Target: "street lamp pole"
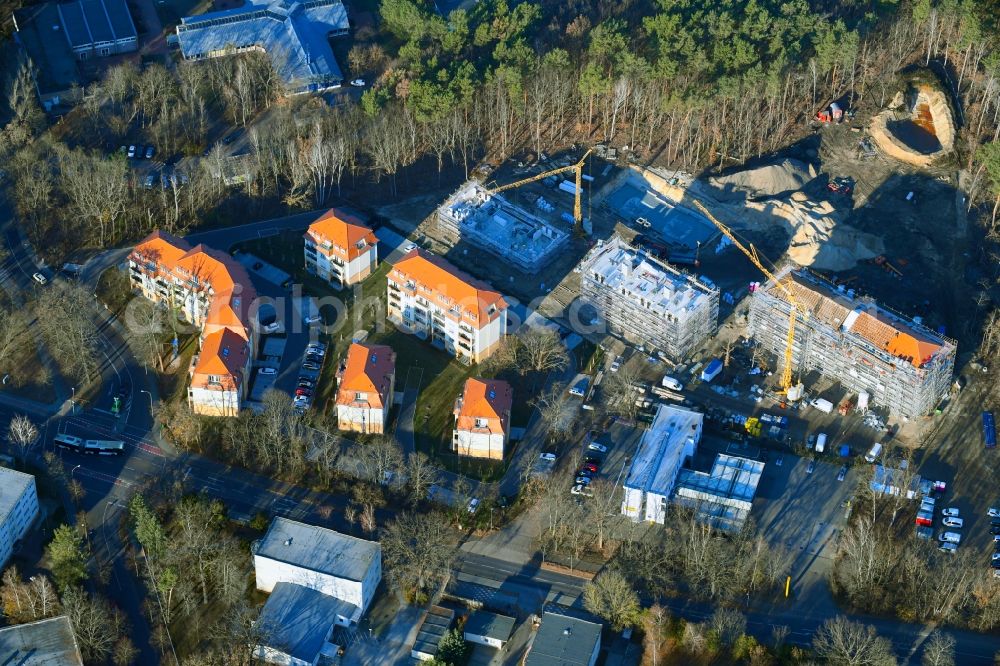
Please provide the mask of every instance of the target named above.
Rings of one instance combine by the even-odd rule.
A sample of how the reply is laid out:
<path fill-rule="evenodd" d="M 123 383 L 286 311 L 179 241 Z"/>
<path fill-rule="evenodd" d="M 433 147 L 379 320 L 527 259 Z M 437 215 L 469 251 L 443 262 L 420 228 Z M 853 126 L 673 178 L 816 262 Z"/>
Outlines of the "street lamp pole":
<path fill-rule="evenodd" d="M 71 411 L 74 416 L 75 414 L 76 405 L 75 400 L 75 386 L 70 388 L 72 392 L 71 403 Z"/>
<path fill-rule="evenodd" d="M 145 394 L 149 397 L 150 405 L 150 412 L 152 416 L 153 408 L 153 399 L 151 394 L 148 390 L 140 389 L 140 393 L 144 393 Z"/>

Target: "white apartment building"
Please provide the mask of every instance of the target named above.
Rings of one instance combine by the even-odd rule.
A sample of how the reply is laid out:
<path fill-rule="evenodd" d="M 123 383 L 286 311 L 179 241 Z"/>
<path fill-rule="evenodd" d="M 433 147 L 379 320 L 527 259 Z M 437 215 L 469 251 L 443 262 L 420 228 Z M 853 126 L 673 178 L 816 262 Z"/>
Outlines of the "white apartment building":
<path fill-rule="evenodd" d="M 702 435 L 704 415 L 684 408 L 664 404 L 659 407 L 653 422 L 641 438 L 626 478 L 623 483 L 624 492 L 621 513 L 635 521 L 664 523 L 668 502 L 684 462 L 694 455 Z"/>
<path fill-rule="evenodd" d="M 510 417 L 513 400 L 512 388 L 508 382 L 502 380 L 469 378 L 466 382 L 462 393 L 456 401 L 454 412 L 455 420 L 452 448 L 458 455 L 463 456 L 502 460 L 505 454 L 505 447 L 510 429 Z"/>
<path fill-rule="evenodd" d="M 395 354 L 389 346 L 352 343 L 337 373 L 338 388 L 336 402 L 338 429 L 343 430 L 375 434 L 384 434 L 394 397 L 395 367 Z"/>
<path fill-rule="evenodd" d="M 610 241 L 596 245 L 583 259 L 577 269 L 581 274 L 581 295 L 584 301 L 593 306 L 607 323 L 611 333 L 631 343 L 658 350 L 675 360 L 686 358 L 716 331 L 720 294 L 717 288 L 683 273 L 651 257 L 615 236 Z"/>
<path fill-rule="evenodd" d="M 311 224 L 304 236 L 304 258 L 307 271 L 325 280 L 338 289 L 360 282 L 370 275 L 377 268 L 377 238 L 373 231 L 359 219 L 342 211 L 331 209 Z"/>
<path fill-rule="evenodd" d="M 419 249 L 414 249 L 394 265 L 388 276 L 388 319 L 405 331 L 426 340 L 467 364 L 480 362 L 494 352 L 507 332 L 507 304 L 502 295 L 487 284 L 477 280 L 459 270 L 443 259 Z"/>
<path fill-rule="evenodd" d="M 24 537 L 35 521 L 39 512 L 38 498 L 34 476 L 4 467 L 0 467 L 0 570 L 4 567 L 13 553 L 15 543 Z"/>

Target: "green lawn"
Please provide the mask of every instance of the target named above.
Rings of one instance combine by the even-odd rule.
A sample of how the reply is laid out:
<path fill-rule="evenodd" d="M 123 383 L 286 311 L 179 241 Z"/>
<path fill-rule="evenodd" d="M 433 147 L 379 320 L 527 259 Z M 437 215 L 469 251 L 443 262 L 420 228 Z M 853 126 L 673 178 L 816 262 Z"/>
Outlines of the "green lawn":
<path fill-rule="evenodd" d="M 304 269 L 302 236 L 298 232 L 240 243 L 235 249 L 251 253 L 291 274 L 296 282 L 302 284 L 304 293 L 315 297 L 335 296 L 345 304 L 337 313 L 337 321 L 333 322 L 328 307 L 323 312 L 332 332 L 326 337 L 330 350 L 315 398 L 316 410 L 328 410 L 335 395 L 335 377 L 339 363 L 357 330 L 368 331 L 367 343 L 389 345 L 396 353 L 396 390 L 402 392 L 406 388 L 408 376 L 420 386 L 415 415 L 416 450 L 425 452 L 447 469 L 490 480 L 502 475 L 507 463 L 463 460 L 450 452 L 454 404 L 467 378 L 478 375 L 476 366 L 465 366 L 448 354 L 413 336 L 399 331 L 385 319 L 387 278 L 391 265 L 384 263 L 358 287 L 338 292 L 321 279 L 307 273 Z M 516 392 L 512 418 L 514 427 L 524 427 L 530 415 L 528 387 L 542 385 L 541 379 L 501 376 L 513 384 Z"/>

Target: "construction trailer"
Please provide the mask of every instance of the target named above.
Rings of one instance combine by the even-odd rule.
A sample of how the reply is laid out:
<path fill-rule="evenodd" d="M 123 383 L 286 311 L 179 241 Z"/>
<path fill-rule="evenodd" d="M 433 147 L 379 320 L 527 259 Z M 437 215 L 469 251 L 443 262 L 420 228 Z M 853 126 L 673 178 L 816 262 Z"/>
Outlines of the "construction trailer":
<path fill-rule="evenodd" d="M 955 341 L 931 330 L 916 322 L 876 304 L 872 299 L 856 295 L 853 289 L 837 286 L 805 270 L 787 268 L 775 275 L 793 294 L 801 313 L 796 318 L 792 365 L 800 375 L 815 370 L 825 377 L 838 381 L 850 392 L 868 394 L 870 403 L 883 407 L 897 417 L 912 418 L 930 413 L 950 388 L 958 345 Z M 779 357 L 785 352 L 791 307 L 786 293 L 771 281 L 751 293 L 748 333 L 768 350 Z"/>
<path fill-rule="evenodd" d="M 611 333 L 633 344 L 643 345 L 647 351 L 659 350 L 672 359 L 680 361 L 692 353 L 716 331 L 719 306 L 719 290 L 675 269 L 627 243 L 616 235 L 610 241 L 598 244 L 583 258 L 578 269 L 581 275 L 581 296 L 583 301 L 593 306 L 606 322 Z"/>

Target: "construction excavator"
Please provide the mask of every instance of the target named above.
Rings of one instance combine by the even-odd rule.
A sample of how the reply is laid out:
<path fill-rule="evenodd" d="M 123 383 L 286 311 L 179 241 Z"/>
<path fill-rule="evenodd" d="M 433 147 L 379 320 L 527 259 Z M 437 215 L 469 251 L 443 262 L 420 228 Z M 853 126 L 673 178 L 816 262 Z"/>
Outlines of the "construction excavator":
<path fill-rule="evenodd" d="M 543 172 L 535 175 L 509 184 L 496 187 L 487 187 L 486 191 L 490 194 L 496 194 L 547 178 L 547 177 L 573 171 L 575 175 L 575 182 L 574 219 L 576 230 L 583 232 L 583 223 L 581 202 L 582 182 L 582 173 L 584 165 L 593 149 L 588 149 L 577 163 Z"/>
<path fill-rule="evenodd" d="M 769 269 L 764 266 L 753 244 L 745 245 L 739 240 L 729 228 L 718 220 L 698 201 L 694 201 L 695 207 L 723 233 L 765 276 L 782 290 L 790 305 L 789 318 L 781 381 L 781 394 L 790 402 L 795 402 L 802 398 L 804 388 L 801 382 L 793 385 L 793 351 L 795 328 L 797 317 L 800 312 L 804 319 L 808 317 L 808 313 L 801 309 L 791 289 L 775 277 Z"/>

